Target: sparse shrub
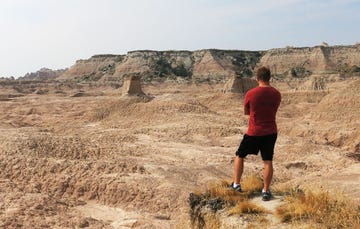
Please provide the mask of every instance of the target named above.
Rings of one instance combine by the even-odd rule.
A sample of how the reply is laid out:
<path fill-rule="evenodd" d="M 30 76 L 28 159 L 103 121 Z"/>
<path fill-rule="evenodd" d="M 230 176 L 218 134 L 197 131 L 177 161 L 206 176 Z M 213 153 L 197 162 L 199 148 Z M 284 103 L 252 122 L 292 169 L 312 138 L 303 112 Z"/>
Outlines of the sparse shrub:
<path fill-rule="evenodd" d="M 187 70 L 183 64 L 182 64 L 178 66 L 173 69 L 173 71 L 176 76 L 180 76 L 184 77 L 191 76 L 191 73 Z"/>
<path fill-rule="evenodd" d="M 205 224 L 205 222 L 202 212 L 201 214 L 202 207 L 206 204 L 204 203 L 202 195 L 198 195 L 194 193 L 190 193 L 189 200 L 190 212 L 190 216 L 191 224 L 193 227 L 196 226 L 199 228 L 203 228 Z"/>
<path fill-rule="evenodd" d="M 232 210 L 229 211 L 229 214 L 236 214 L 240 213 L 249 214 L 257 214 L 264 213 L 265 210 L 249 202 L 248 199 L 256 193 L 260 191 L 262 187 L 262 182 L 260 178 L 254 175 L 245 178 L 242 183 L 243 185 L 244 191 L 240 193 L 228 188 L 231 183 L 224 180 L 218 182 L 210 183 L 206 191 L 203 193 L 195 192 L 197 193 L 191 193 L 189 197 L 190 212 L 190 216 L 192 225 L 198 228 L 209 228 L 205 226 L 210 224 L 207 220 L 206 215 L 203 210 L 205 208 L 210 209 L 214 213 L 226 207 L 235 206 Z"/>
<path fill-rule="evenodd" d="M 299 66 L 292 67 L 290 70 L 290 75 L 295 78 L 304 78 L 311 75 L 312 73 L 312 72 L 308 70 L 303 66 L 307 63 L 305 63 Z"/>
<path fill-rule="evenodd" d="M 111 64 L 110 64 L 103 66 L 99 68 L 99 71 L 103 73 L 103 74 L 107 74 L 112 75 L 115 73 L 115 64 L 113 63 Z"/>
<path fill-rule="evenodd" d="M 171 73 L 171 66 L 168 62 L 164 57 L 160 57 L 158 60 L 153 63 L 151 67 L 153 70 L 155 75 L 159 77 L 163 77 Z"/>
<path fill-rule="evenodd" d="M 235 52 L 227 52 L 228 53 L 225 55 L 229 55 L 232 63 L 233 65 L 233 69 L 237 74 L 242 76 L 245 77 L 250 77 L 253 75 L 253 71 L 257 62 L 258 62 L 261 55 L 259 52 L 239 52 L 241 53 Z"/>
<path fill-rule="evenodd" d="M 111 88 L 115 89 L 119 89 L 122 85 L 122 84 L 115 82 L 111 82 L 110 85 Z"/>
<path fill-rule="evenodd" d="M 286 199 L 287 203 L 277 208 L 276 213 L 282 222 L 289 222 L 299 220 L 307 220 L 316 224 L 320 224 L 326 228 L 360 228 L 360 208 L 344 197 L 342 195 L 332 196 L 327 192 L 321 190 L 316 192 L 310 191 L 305 193 L 301 192 L 295 192 L 290 194 Z"/>

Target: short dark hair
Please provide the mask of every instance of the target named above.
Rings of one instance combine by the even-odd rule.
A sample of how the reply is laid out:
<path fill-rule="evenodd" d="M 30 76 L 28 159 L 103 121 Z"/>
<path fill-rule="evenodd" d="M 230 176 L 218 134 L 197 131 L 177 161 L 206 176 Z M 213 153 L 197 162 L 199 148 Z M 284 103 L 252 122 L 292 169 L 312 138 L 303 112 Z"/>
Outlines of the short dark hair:
<path fill-rule="evenodd" d="M 265 67 L 260 67 L 257 71 L 257 79 L 265 82 L 269 82 L 271 77 L 271 73 L 269 68 Z"/>

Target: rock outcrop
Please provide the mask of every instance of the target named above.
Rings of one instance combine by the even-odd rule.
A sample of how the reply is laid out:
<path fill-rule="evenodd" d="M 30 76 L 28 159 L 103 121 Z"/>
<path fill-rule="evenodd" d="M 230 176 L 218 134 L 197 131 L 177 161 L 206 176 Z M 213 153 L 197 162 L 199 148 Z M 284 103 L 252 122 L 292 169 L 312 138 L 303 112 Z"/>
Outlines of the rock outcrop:
<path fill-rule="evenodd" d="M 245 51 L 218 50 L 217 50 L 204 50 L 200 51 L 194 52 L 194 59 L 193 78 L 201 79 L 220 80 L 229 79 L 232 75 L 237 74 L 245 76 L 252 76 L 255 66 L 262 54 L 261 52 Z"/>
<path fill-rule="evenodd" d="M 233 93 L 240 93 L 244 94 L 249 90 L 257 86 L 258 85 L 257 81 L 251 78 L 240 77 L 236 75 L 233 75 L 228 81 L 225 85 L 222 91 L 224 93 L 230 92 Z"/>
<path fill-rule="evenodd" d="M 145 96 L 145 94 L 142 90 L 141 85 L 141 77 L 138 75 L 132 75 L 125 78 L 123 86 L 122 91 L 122 96 L 133 96 L 131 95 L 140 96 Z"/>

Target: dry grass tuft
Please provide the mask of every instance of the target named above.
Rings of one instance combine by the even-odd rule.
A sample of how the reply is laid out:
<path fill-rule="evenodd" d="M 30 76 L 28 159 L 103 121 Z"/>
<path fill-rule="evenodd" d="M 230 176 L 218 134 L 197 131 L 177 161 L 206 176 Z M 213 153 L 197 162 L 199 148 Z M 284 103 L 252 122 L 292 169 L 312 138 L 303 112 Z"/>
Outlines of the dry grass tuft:
<path fill-rule="evenodd" d="M 244 192 L 240 193 L 228 188 L 230 184 L 229 182 L 223 180 L 219 182 L 221 183 L 211 183 L 209 184 L 207 192 L 209 193 L 211 198 L 219 198 L 223 199 L 227 203 L 233 205 L 239 202 L 246 200 L 248 197 L 247 193 Z"/>
<path fill-rule="evenodd" d="M 256 193 L 261 192 L 263 185 L 261 178 L 255 175 L 251 175 L 249 176 L 244 178 L 242 182 L 242 186 L 243 192 L 240 193 L 228 188 L 229 187 L 231 182 L 223 180 L 217 183 L 211 183 L 208 187 L 208 193 L 209 191 L 211 197 L 219 197 L 226 201 L 227 202 L 234 205 L 235 204 L 242 201 L 246 200 L 252 196 Z"/>
<path fill-rule="evenodd" d="M 306 193 L 294 193 L 286 198 L 288 204 L 278 207 L 276 213 L 282 222 L 287 222 L 299 220 L 306 220 L 315 223 L 320 224 L 326 228 L 360 228 L 360 208 L 340 194 L 335 197 L 324 191 L 320 190 L 315 192 L 310 191 Z"/>
<path fill-rule="evenodd" d="M 244 191 L 250 193 L 248 194 L 253 194 L 259 192 L 261 192 L 263 187 L 263 182 L 261 178 L 259 176 L 252 174 L 244 179 L 241 184 Z"/>
<path fill-rule="evenodd" d="M 231 215 L 252 214 L 258 214 L 265 213 L 266 211 L 265 209 L 255 204 L 248 201 L 244 201 L 236 204 L 235 207 L 228 211 L 228 214 Z"/>

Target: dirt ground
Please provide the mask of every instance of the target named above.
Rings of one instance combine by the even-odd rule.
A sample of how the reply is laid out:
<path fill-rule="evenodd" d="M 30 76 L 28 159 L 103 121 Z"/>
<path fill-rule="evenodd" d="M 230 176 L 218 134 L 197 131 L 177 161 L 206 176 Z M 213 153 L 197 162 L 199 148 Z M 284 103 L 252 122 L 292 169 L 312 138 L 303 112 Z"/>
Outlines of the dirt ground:
<path fill-rule="evenodd" d="M 121 97 L 121 90 L 105 86 L 54 84 L 26 85 L 0 85 L 0 228 L 175 228 L 188 214 L 188 198 L 190 192 L 203 189 L 211 182 L 232 178 L 233 158 L 242 136 L 246 132 L 248 117 L 243 115 L 241 94 L 221 93 L 222 84 L 167 83 L 149 83 L 143 86 L 144 92 L 153 98 L 149 100 L 135 97 Z M 360 201 L 360 80 L 350 80 L 328 82 L 328 89 L 324 91 L 295 91 L 287 84 L 279 82 L 272 83 L 282 92 L 282 102 L 277 117 L 279 132 L 274 161 L 275 169 L 273 187 L 290 186 L 304 188 L 322 188 L 332 193 L 343 192 L 356 201 Z M 262 164 L 260 156 L 249 156 L 245 163 L 245 176 L 251 174 L 262 174 Z"/>

